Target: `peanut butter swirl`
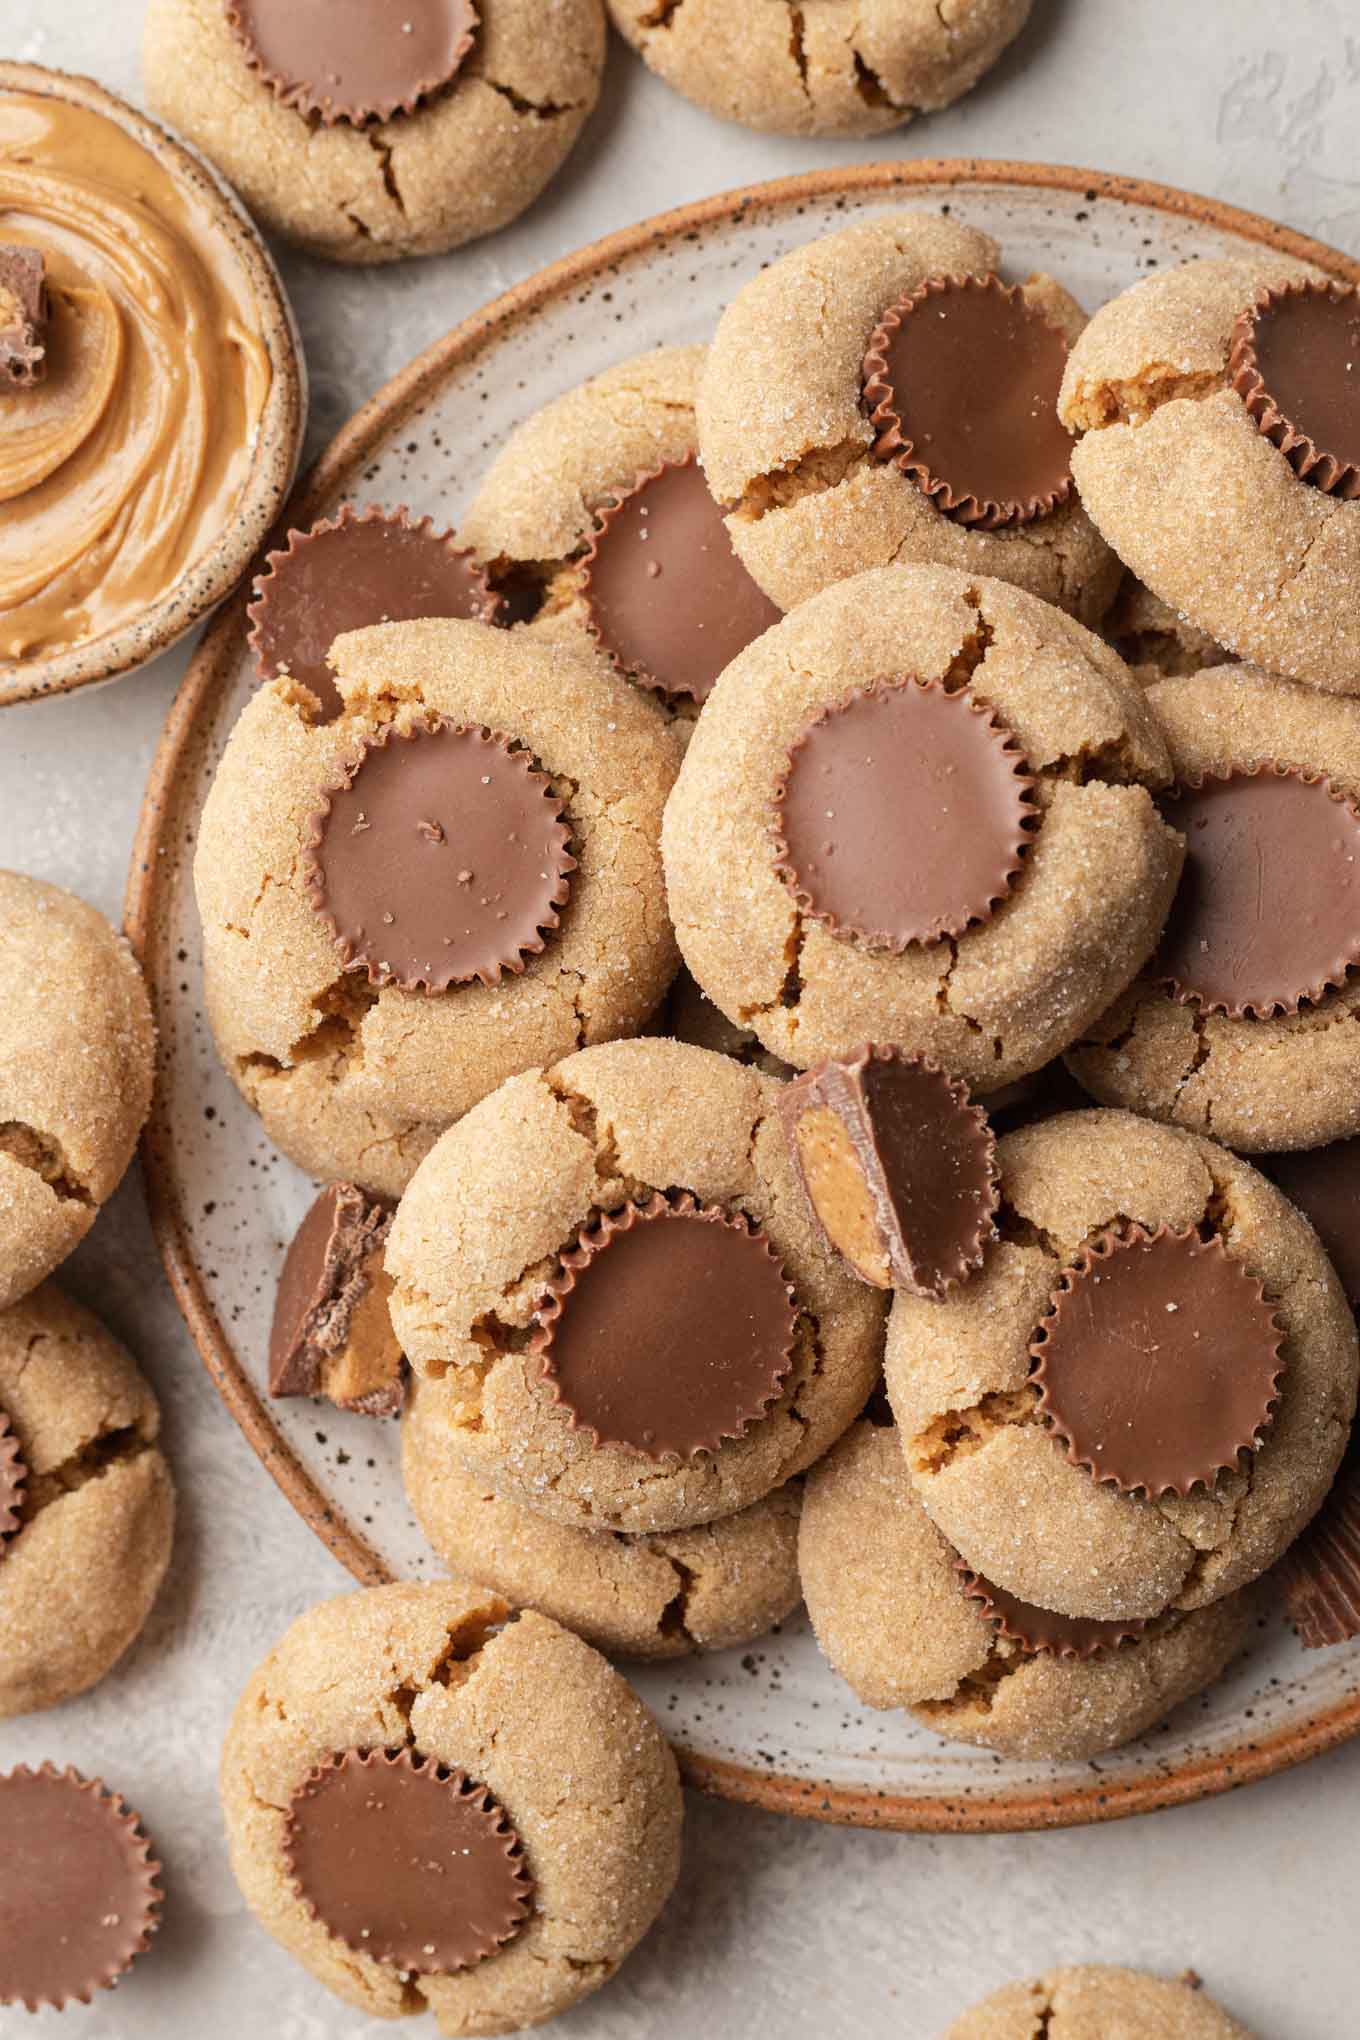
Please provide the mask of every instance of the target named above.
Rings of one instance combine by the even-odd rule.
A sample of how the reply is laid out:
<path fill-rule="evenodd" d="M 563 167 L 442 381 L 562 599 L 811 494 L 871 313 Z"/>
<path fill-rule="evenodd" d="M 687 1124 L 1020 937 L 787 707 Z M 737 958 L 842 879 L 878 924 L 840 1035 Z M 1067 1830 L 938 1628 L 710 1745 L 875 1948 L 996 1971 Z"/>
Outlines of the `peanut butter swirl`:
<path fill-rule="evenodd" d="M 213 545 L 243 494 L 273 373 L 248 277 L 209 212 L 140 142 L 102 114 L 53 96 L 0 94 L 0 240 L 45 252 L 50 295 L 47 376 L 39 387 L 0 394 L 0 667 L 78 646 L 124 625 L 160 597 Z"/>

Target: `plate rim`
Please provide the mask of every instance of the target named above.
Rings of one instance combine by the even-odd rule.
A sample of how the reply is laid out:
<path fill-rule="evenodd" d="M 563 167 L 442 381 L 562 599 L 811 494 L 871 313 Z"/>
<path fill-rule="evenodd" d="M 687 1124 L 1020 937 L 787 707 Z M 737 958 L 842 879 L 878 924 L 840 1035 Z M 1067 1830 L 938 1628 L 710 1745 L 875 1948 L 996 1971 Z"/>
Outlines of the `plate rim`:
<path fill-rule="evenodd" d="M 929 186 L 1005 185 L 1080 193 L 1195 220 L 1320 267 L 1344 282 L 1360 283 L 1360 262 L 1317 239 L 1221 200 L 1146 179 L 1066 165 L 1005 159 L 921 157 L 825 168 L 732 189 L 674 208 L 587 244 L 513 285 L 424 349 L 353 414 L 294 488 L 274 529 L 305 524 L 439 382 L 520 321 L 657 242 L 830 197 L 859 198 Z M 1359 1694 L 1270 1734 L 1124 1780 L 1105 1778 L 968 1798 L 929 1797 L 833 1785 L 676 1747 L 685 1780 L 719 1797 L 798 1817 L 911 1832 L 1004 1833 L 1096 1823 L 1212 1797 L 1294 1766 L 1360 1733 Z M 276 1426 L 210 1301 L 178 1206 L 162 1082 L 158 1081 L 141 1151 L 152 1229 L 165 1270 L 191 1339 L 222 1400 L 263 1466 L 304 1521 L 362 1587 L 385 1584 L 393 1577 L 368 1542 L 327 1499 Z M 139 817 L 124 899 L 124 928 L 145 971 L 155 1013 L 171 1000 L 172 959 L 163 912 L 172 841 L 182 839 L 181 796 L 203 709 L 236 662 L 249 585 L 249 576 L 209 626 L 180 685 L 157 743 Z"/>

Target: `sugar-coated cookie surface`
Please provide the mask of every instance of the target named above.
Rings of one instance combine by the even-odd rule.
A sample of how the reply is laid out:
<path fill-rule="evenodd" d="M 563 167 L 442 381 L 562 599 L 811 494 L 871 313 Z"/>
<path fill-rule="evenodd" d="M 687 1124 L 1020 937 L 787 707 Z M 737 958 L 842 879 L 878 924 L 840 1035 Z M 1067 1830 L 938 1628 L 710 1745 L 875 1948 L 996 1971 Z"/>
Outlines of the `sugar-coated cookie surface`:
<path fill-rule="evenodd" d="M 791 18 L 785 0 L 748 0 L 735 10 L 727 0 L 689 0 L 658 8 L 653 0 L 607 0 L 613 23 L 665 82 L 712 113 L 755 129 L 799 135 L 871 135 L 895 128 L 921 113 L 946 107 L 971 89 L 1025 25 L 1032 0 L 822 0 Z"/>
<path fill-rule="evenodd" d="M 940 1735 L 1024 1760 L 1081 1761 L 1124 1745 L 1160 1723 L 1169 1711 L 1210 1683 L 1244 1647 L 1256 1609 L 1251 1591 L 1230 1596 L 1086 1657 L 1026 1649 L 999 1632 L 967 1590 L 956 1554 L 920 1506 L 895 1431 L 863 1422 L 854 1427 L 809 1475 L 799 1545 L 799 1567 L 810 1616 L 826 1659 L 869 1706 L 904 1709 Z"/>
<path fill-rule="evenodd" d="M 95 909 L 57 887 L 21 874 L 0 872 L 0 959 L 6 991 L 0 1006 L 0 1308 L 25 1294 L 67 1257 L 122 1178 L 150 1108 L 156 1040 L 141 971 L 126 944 Z"/>
<path fill-rule="evenodd" d="M 50 1707 L 92 1686 L 108 1672 L 142 1629 L 167 1568 L 173 1535 L 174 1493 L 159 1443 L 160 1411 L 152 1390 L 126 1350 L 100 1322 L 51 1283 L 0 1313 L 0 1410 L 24 1471 L 17 1529 L 5 1536 L 3 1500 L 0 1512 L 0 1718 Z"/>
<path fill-rule="evenodd" d="M 398 1210 L 387 1248 L 394 1324 L 414 1371 L 446 1385 L 447 1449 L 501 1493 L 576 1528 L 646 1533 L 711 1522 L 745 1508 L 811 1464 L 853 1420 L 875 1384 L 881 1354 L 883 1298 L 857 1281 L 829 1251 L 809 1214 L 778 1122 L 776 1082 L 727 1058 L 672 1041 L 649 1039 L 604 1045 L 511 1080 L 448 1131 L 418 1170 Z M 686 1193 L 761 1233 L 792 1289 L 794 1316 L 789 1368 L 772 1402 L 741 1431 L 691 1456 L 653 1458 L 621 1443 L 599 1444 L 554 1398 L 530 1339 L 560 1256 L 599 1212 L 616 1212 L 657 1192 Z M 661 1328 L 640 1308 L 632 1345 L 644 1370 L 663 1339 L 668 1366 L 702 1375 L 707 1356 L 672 1322 Z M 597 1264 L 607 1294 L 613 1280 L 610 1247 Z"/>
<path fill-rule="evenodd" d="M 1054 1970 L 1034 1980 L 1007 1985 L 952 2023 L 940 2040 L 1032 2040 L 1040 2031 L 1055 2040 L 1253 2040 L 1249 2030 L 1190 1982 L 1165 1979 L 1118 1967 L 1082 1966 Z"/>
<path fill-rule="evenodd" d="M 933 563 L 1005 579 L 1094 625 L 1112 598 L 1122 569 L 1074 496 L 1037 520 L 989 530 L 958 523 L 894 463 L 872 453 L 877 433 L 864 392 L 865 354 L 885 312 L 932 277 L 984 277 L 1000 268 L 1003 253 L 993 237 L 932 213 L 898 212 L 876 215 L 790 252 L 754 277 L 738 292 L 719 323 L 702 376 L 697 405 L 701 454 L 712 492 L 728 509 L 733 543 L 758 583 L 786 611 L 835 580 L 896 561 Z M 1036 274 L 1021 285 L 1023 301 L 1073 343 L 1086 315 L 1059 282 Z"/>
<path fill-rule="evenodd" d="M 324 1985 L 369 2017 L 395 2018 L 429 2009 L 444 2035 L 500 2035 L 554 2016 L 604 1984 L 652 1923 L 674 1882 L 679 1862 L 682 1803 L 674 1759 L 652 1718 L 617 1673 L 589 1646 L 537 1613 L 512 1619 L 503 1600 L 464 1582 L 379 1588 L 323 1602 L 298 1619 L 253 1673 L 235 1710 L 223 1752 L 220 1784 L 233 1868 L 246 1899 L 263 1926 Z M 530 1889 L 529 1912 L 497 1951 L 455 1973 L 399 1972 L 330 1932 L 295 1888 L 286 1851 L 289 1811 L 314 1768 L 347 1751 L 403 1753 L 487 1787 L 518 1838 Z"/>
<path fill-rule="evenodd" d="M 448 84 L 382 120 L 321 123 L 279 96 L 249 62 L 221 0 L 150 0 L 144 28 L 143 63 L 148 100 L 226 174 L 262 222 L 322 257 L 354 263 L 382 262 L 447 250 L 505 226 L 537 197 L 564 161 L 598 98 L 607 33 L 602 0 L 478 0 L 476 38 Z"/>
<path fill-rule="evenodd" d="M 1287 1547 L 1321 1506 L 1344 1450 L 1355 1405 L 1358 1362 L 1355 1325 L 1338 1280 L 1307 1222 L 1258 1171 L 1210 1141 L 1121 1112 L 1072 1112 L 1008 1135 L 998 1145 L 1002 1201 L 996 1241 L 979 1276 L 942 1304 L 897 1295 L 885 1349 L 887 1387 L 915 1492 L 943 1534 L 977 1572 L 1023 1600 L 1067 1614 L 1098 1619 L 1144 1618 L 1206 1606 L 1259 1577 Z M 1106 1230 L 1131 1224 L 1221 1241 L 1228 1260 L 1261 1285 L 1279 1326 L 1282 1367 L 1273 1416 L 1246 1461 L 1183 1494 L 1149 1495 L 1098 1482 L 1039 1420 L 1038 1389 L 1031 1377 L 1031 1349 L 1064 1270 Z M 1161 1320 L 1169 1353 L 1184 1323 L 1198 1340 L 1208 1328 L 1168 1310 Z M 1255 1328 L 1244 1318 L 1240 1348 L 1244 1368 L 1254 1353 Z M 1134 1328 L 1153 1354 L 1164 1335 Z"/>
<path fill-rule="evenodd" d="M 680 757 L 678 740 L 636 690 L 580 651 L 454 619 L 381 626 L 340 639 L 334 657 L 345 713 L 318 724 L 312 697 L 284 680 L 262 687 L 242 711 L 206 802 L 195 863 L 195 885 L 203 924 L 208 1008 L 222 1060 L 278 1145 L 319 1179 L 352 1178 L 374 1192 L 397 1195 L 441 1130 L 513 1072 L 642 1026 L 666 990 L 677 963 L 659 864 L 659 818 Z M 303 852 L 312 820 L 348 760 L 366 743 L 432 719 L 487 728 L 521 745 L 558 792 L 574 858 L 566 897 L 538 952 L 495 982 L 465 982 L 429 994 L 349 970 L 307 887 Z M 411 816 L 411 855 L 456 854 L 456 837 L 432 852 Z"/>
<path fill-rule="evenodd" d="M 986 1092 L 1040 1067 L 1101 1014 L 1136 973 L 1159 936 L 1181 867 L 1181 842 L 1160 820 L 1151 793 L 1171 776 L 1165 743 L 1139 689 L 1115 654 L 1069 617 L 1017 589 L 947 568 L 896 565 L 829 587 L 757 641 L 728 668 L 706 705 L 667 808 L 663 836 L 670 907 L 686 963 L 701 987 L 731 1020 L 754 1031 L 770 1052 L 801 1068 L 876 1040 L 924 1054 Z M 1011 734 L 1035 782 L 1036 821 L 1007 897 L 953 939 L 921 940 L 896 955 L 841 936 L 807 913 L 778 870 L 771 809 L 794 748 L 816 718 L 858 690 L 903 677 L 968 691 Z"/>

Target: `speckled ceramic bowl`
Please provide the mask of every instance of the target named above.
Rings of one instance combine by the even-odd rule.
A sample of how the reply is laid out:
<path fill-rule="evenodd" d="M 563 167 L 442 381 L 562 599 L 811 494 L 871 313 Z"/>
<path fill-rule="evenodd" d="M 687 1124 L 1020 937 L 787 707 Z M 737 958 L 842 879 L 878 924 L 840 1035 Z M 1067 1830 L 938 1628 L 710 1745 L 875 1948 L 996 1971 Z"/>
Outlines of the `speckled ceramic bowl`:
<path fill-rule="evenodd" d="M 202 159 L 155 122 L 92 81 L 35 65 L 0 62 L 0 97 L 10 92 L 61 98 L 111 119 L 147 149 L 175 182 L 205 208 L 223 242 L 243 269 L 258 307 L 259 332 L 268 350 L 274 374 L 254 444 L 251 466 L 240 497 L 215 538 L 162 595 L 116 628 L 49 656 L 0 664 L 0 706 L 68 692 L 122 676 L 166 649 L 218 605 L 240 581 L 294 482 L 306 422 L 306 383 L 301 344 L 281 280 L 259 234 L 230 187 Z"/>
<path fill-rule="evenodd" d="M 1041 267 L 1063 279 L 1092 308 L 1150 269 L 1189 258 L 1277 246 L 1354 280 L 1360 265 L 1261 219 L 1166 188 L 1040 165 L 916 161 L 820 173 L 710 200 L 649 222 L 578 253 L 500 298 L 413 363 L 339 434 L 291 514 L 301 524 L 329 510 L 349 492 L 456 521 L 494 452 L 524 413 L 617 359 L 653 344 L 703 341 L 732 292 L 757 266 L 859 214 L 900 204 L 946 208 L 999 236 L 1016 277 Z M 271 1146 L 216 1059 L 201 1001 L 199 935 L 188 868 L 201 805 L 227 736 L 254 684 L 240 597 L 210 631 L 169 718 L 148 791 L 127 899 L 130 930 L 147 966 L 161 1032 L 161 1084 L 144 1150 L 155 1225 L 167 1268 L 198 1350 L 248 1441 L 305 1519 L 361 1582 L 437 1571 L 401 1491 L 397 1426 L 337 1415 L 310 1402 L 271 1404 L 263 1393 L 268 1327 L 281 1255 L 313 1191 Z M 1025 1765 L 940 1741 L 902 1715 L 865 1710 L 823 1663 L 801 1617 L 755 1648 L 640 1670 L 636 1682 L 674 1738 L 690 1781 L 735 1798 L 812 1817 L 934 1831 L 1017 1829 L 1103 1819 L 1186 1801 L 1258 1778 L 1360 1732 L 1360 1644 L 1305 1656 L 1281 1621 L 1270 1621 L 1239 1668 L 1149 1737 L 1096 1763 Z"/>

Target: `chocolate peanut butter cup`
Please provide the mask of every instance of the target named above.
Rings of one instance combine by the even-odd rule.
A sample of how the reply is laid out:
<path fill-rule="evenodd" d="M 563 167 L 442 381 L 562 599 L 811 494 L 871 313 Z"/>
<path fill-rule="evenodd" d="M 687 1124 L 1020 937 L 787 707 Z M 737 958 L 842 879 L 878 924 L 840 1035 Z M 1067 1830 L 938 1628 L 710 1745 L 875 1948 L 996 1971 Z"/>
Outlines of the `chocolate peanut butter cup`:
<path fill-rule="evenodd" d="M 751 1220 L 683 1193 L 669 1199 L 657 1194 L 595 1218 L 561 1260 L 538 1311 L 539 1328 L 532 1342 L 553 1398 L 568 1414 L 574 1427 L 591 1433 L 597 1446 L 619 1446 L 655 1460 L 694 1457 L 744 1435 L 775 1404 L 791 1371 L 797 1313 L 791 1285 L 766 1235 Z"/>
<path fill-rule="evenodd" d="M 1186 837 L 1186 860 L 1168 924 L 1148 975 L 1168 986 L 1176 1000 L 1236 1019 L 1294 1012 L 1340 984 L 1360 961 L 1360 810 L 1326 780 L 1274 762 L 1192 778 L 1158 801 L 1166 822 Z"/>
<path fill-rule="evenodd" d="M 1129 1228 L 1104 1232 L 1065 1270 L 1030 1349 L 1040 1417 L 1066 1449 L 1068 1458 L 1099 1482 L 1153 1498 L 1210 1486 L 1258 1446 L 1273 1417 L 1284 1367 L 1282 1328 L 1259 1280 L 1227 1253 L 1221 1236 L 1204 1239 L 1194 1230 Z"/>
<path fill-rule="evenodd" d="M 939 1297 L 980 1267 L 997 1203 L 994 1142 L 985 1112 L 971 1103 L 967 1089 L 927 1060 L 890 1046 L 868 1045 L 853 1056 L 828 1060 L 786 1086 L 779 1101 L 784 1128 L 811 1207 L 830 1244 L 871 1285 Z"/>
<path fill-rule="evenodd" d="M 404 1361 L 387 1308 L 391 1285 L 383 1265 L 383 1251 L 394 1209 L 350 1182 L 328 1185 L 313 1202 L 288 1248 L 276 1294 L 269 1353 L 269 1390 L 276 1397 L 324 1395 L 339 1408 L 374 1417 L 398 1414 L 404 1399 Z"/>
<path fill-rule="evenodd" d="M 991 275 L 932 277 L 887 311 L 870 341 L 863 363 L 863 398 L 877 435 L 872 449 L 878 459 L 898 465 L 941 510 L 962 524 L 989 529 L 1028 523 L 1047 515 L 1072 495 L 1071 436 L 1059 419 L 1057 406 L 1069 347 L 1061 331 L 1016 288 Z"/>
<path fill-rule="evenodd" d="M 1323 492 L 1351 501 L 1360 496 L 1360 288 L 1327 280 L 1309 278 L 1266 290 L 1240 315 L 1234 327 L 1229 362 L 1230 379 L 1261 434 L 1278 448 L 1300 478 Z"/>
<path fill-rule="evenodd" d="M 1328 1143 L 1319 1148 L 1252 1157 L 1255 1164 L 1305 1216 L 1315 1229 L 1337 1274 L 1353 1311 L 1360 1314 L 1360 1136 Z"/>
<path fill-rule="evenodd" d="M 90 2002 L 95 1990 L 113 1986 L 148 1944 L 158 1924 L 162 1895 L 157 1880 L 161 1871 L 135 1813 L 99 1781 L 45 1763 L 35 1771 L 22 1766 L 0 1777 L 0 2005 L 22 2004 L 28 2011 Z"/>
<path fill-rule="evenodd" d="M 284 547 L 270 552 L 252 587 L 250 643 L 262 681 L 287 675 L 317 696 L 325 722 L 335 719 L 344 707 L 326 658 L 337 636 L 378 623 L 450 617 L 491 623 L 499 606 L 486 574 L 471 552 L 458 546 L 451 531 L 437 531 L 429 517 L 414 521 L 403 507 L 390 513 L 374 506 L 358 512 L 346 504 L 335 518 L 317 523 L 307 531 L 290 530 Z"/>
<path fill-rule="evenodd" d="M 956 1561 L 967 1597 L 977 1605 L 984 1616 L 995 1628 L 998 1635 L 1026 1655 L 1049 1655 L 1072 1661 L 1085 1661 L 1143 1637 L 1151 1626 L 1144 1620 L 1115 1621 L 1071 1617 L 1035 1606 L 1009 1594 L 967 1567 L 966 1561 Z"/>
<path fill-rule="evenodd" d="M 0 244 L 0 384 L 28 389 L 44 379 L 47 365 L 47 334 L 49 311 L 46 281 L 46 260 L 41 250 L 25 244 Z"/>
<path fill-rule="evenodd" d="M 637 683 L 669 699 L 704 702 L 721 672 L 748 644 L 781 619 L 782 613 L 762 592 L 739 559 L 695 457 L 663 465 L 640 475 L 631 491 L 600 512 L 582 569 L 590 629 L 617 666 Z"/>
<path fill-rule="evenodd" d="M 513 1940 L 529 1915 L 532 1886 L 519 1839 L 504 1810 L 486 1787 L 407 1748 L 394 1752 L 349 1750 L 335 1754 L 314 1769 L 292 1796 L 284 1828 L 284 1855 L 295 1891 L 320 1925 L 354 1951 L 406 1974 L 447 1975 L 471 1969 Z"/>
<path fill-rule="evenodd" d="M 1010 890 L 1021 867 L 1035 813 L 1032 776 L 1017 744 L 990 707 L 974 698 L 971 690 L 908 678 L 880 681 L 821 713 L 795 744 L 774 799 L 773 827 L 776 867 L 804 913 L 827 924 L 834 935 L 892 953 L 957 937 L 971 924 L 985 921 Z"/>
<path fill-rule="evenodd" d="M 5 1412 L 0 1409 L 0 1560 L 4 1557 L 5 1541 L 18 1529 L 27 1475 L 18 1440 Z"/>
<path fill-rule="evenodd" d="M 455 78 L 472 47 L 480 17 L 473 0 L 420 0 L 420 4 L 397 5 L 397 0 L 226 0 L 226 14 L 248 64 L 284 105 L 324 125 L 388 120 L 398 113 L 409 113 Z"/>
<path fill-rule="evenodd" d="M 316 911 L 331 929 L 347 970 L 363 970 L 374 984 L 435 993 L 476 980 L 489 986 L 524 970 L 529 956 L 542 953 L 569 896 L 568 874 L 576 868 L 562 801 L 528 754 L 511 739 L 480 727 L 443 721 L 414 725 L 403 734 L 386 727 L 364 743 L 309 826 L 303 871 Z"/>

